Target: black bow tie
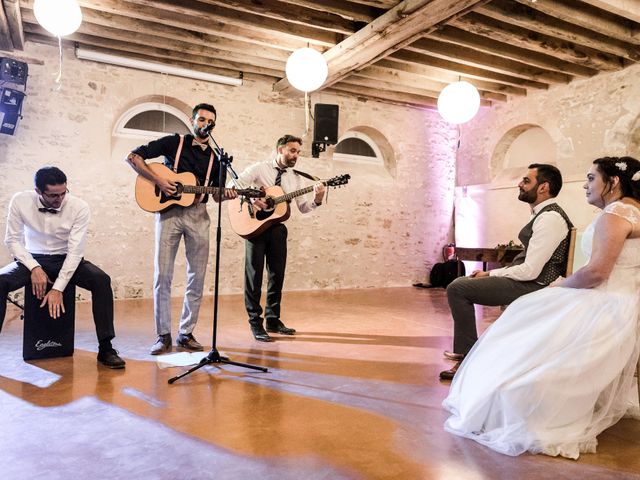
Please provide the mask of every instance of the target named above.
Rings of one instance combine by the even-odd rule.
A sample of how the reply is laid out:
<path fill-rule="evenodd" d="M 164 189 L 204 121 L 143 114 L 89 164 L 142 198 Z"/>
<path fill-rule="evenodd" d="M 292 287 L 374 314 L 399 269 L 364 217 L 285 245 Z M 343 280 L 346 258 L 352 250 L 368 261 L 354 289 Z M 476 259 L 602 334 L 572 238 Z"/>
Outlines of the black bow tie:
<path fill-rule="evenodd" d="M 57 214 L 58 212 L 58 210 L 51 208 L 50 208 L 43 207 L 38 209 L 39 211 L 44 213 L 49 212 L 47 213 Z"/>

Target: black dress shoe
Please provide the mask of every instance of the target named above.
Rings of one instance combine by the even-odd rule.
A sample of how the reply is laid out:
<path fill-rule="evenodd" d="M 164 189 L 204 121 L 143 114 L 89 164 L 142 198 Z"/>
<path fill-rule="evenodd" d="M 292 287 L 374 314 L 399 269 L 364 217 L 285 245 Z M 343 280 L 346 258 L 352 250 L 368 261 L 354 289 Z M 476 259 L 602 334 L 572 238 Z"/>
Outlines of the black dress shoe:
<path fill-rule="evenodd" d="M 449 360 L 460 361 L 464 359 L 465 355 L 463 354 L 453 352 L 445 350 L 443 353 L 444 357 Z"/>
<path fill-rule="evenodd" d="M 176 345 L 190 351 L 203 351 L 203 346 L 196 340 L 192 334 L 182 334 L 182 333 L 177 336 Z"/>
<path fill-rule="evenodd" d="M 97 356 L 97 360 L 105 366 L 109 368 L 116 369 L 120 369 L 124 368 L 126 363 L 123 359 L 119 357 L 118 353 L 115 349 L 112 348 L 108 349 L 100 349 Z"/>
<path fill-rule="evenodd" d="M 266 330 L 269 332 L 276 333 L 284 335 L 293 335 L 297 332 L 295 329 L 286 327 L 281 320 L 277 320 L 273 321 L 267 320 L 267 325 Z"/>
<path fill-rule="evenodd" d="M 251 330 L 255 340 L 263 342 L 273 342 L 274 340 L 265 330 L 261 325 L 251 325 Z"/>
<path fill-rule="evenodd" d="M 456 373 L 462 362 L 463 361 L 457 361 L 453 367 L 451 369 L 440 372 L 439 377 L 442 380 L 452 380 L 454 377 Z"/>

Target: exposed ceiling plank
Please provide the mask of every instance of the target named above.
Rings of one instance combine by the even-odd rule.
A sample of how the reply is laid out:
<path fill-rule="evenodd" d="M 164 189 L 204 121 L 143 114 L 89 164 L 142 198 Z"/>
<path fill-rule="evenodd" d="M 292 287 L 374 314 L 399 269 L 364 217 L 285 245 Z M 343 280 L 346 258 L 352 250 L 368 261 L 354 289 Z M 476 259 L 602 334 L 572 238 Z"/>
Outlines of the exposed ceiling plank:
<path fill-rule="evenodd" d="M 624 67 L 623 59 L 616 57 L 588 48 L 535 32 L 530 30 L 500 22 L 473 12 L 464 17 L 453 20 L 451 24 L 459 28 L 481 35 L 488 36 L 496 40 L 557 57 L 565 61 L 604 71 L 614 71 Z"/>
<path fill-rule="evenodd" d="M 527 63 L 545 69 L 583 77 L 589 77 L 598 73 L 597 70 L 578 65 L 560 60 L 554 57 L 500 42 L 490 38 L 467 32 L 457 28 L 449 26 L 445 26 L 429 34 L 429 37 L 454 44 L 467 47 L 497 56 L 511 59 L 523 63 Z"/>
<path fill-rule="evenodd" d="M 150 22 L 129 19 L 125 17 L 108 14 L 103 14 L 86 8 L 83 12 L 83 21 L 78 31 L 82 33 L 114 39 L 157 46 L 162 46 L 159 42 L 163 42 L 162 48 L 168 48 L 189 53 L 186 46 L 193 45 L 202 50 L 211 50 L 211 54 L 220 51 L 226 51 L 239 54 L 279 61 L 284 65 L 289 55 L 288 52 L 269 47 L 228 39 L 221 37 L 178 29 L 174 27 L 166 27 Z M 37 26 L 37 22 L 32 11 L 25 11 L 25 22 Z"/>
<path fill-rule="evenodd" d="M 344 79 L 339 83 L 345 83 L 351 85 L 357 85 L 384 90 L 392 92 L 399 92 L 417 95 L 428 96 L 437 99 L 442 88 L 432 89 L 426 89 L 424 85 L 417 87 L 408 85 L 404 82 L 400 84 L 393 82 L 388 82 L 356 74 Z M 481 98 L 503 102 L 507 101 L 507 95 L 492 92 L 480 91 Z"/>
<path fill-rule="evenodd" d="M 410 59 L 396 58 L 401 56 L 401 52 L 396 52 L 385 59 L 376 63 L 377 66 L 401 70 L 407 72 L 419 74 L 423 68 L 437 67 L 458 75 L 463 74 L 472 78 L 500 82 L 518 87 L 526 87 L 544 90 L 548 89 L 548 84 L 499 73 L 483 69 L 445 60 L 427 55 L 411 54 Z"/>
<path fill-rule="evenodd" d="M 363 22 L 358 23 L 327 11 L 322 11 L 306 8 L 296 5 L 289 5 L 277 0 L 262 0 L 258 1 L 252 0 L 197 0 L 201 3 L 221 7 L 239 12 L 250 17 L 257 15 L 265 19 L 271 19 L 283 22 L 287 24 L 295 24 L 307 26 L 312 25 L 316 28 L 343 34 L 348 36 L 361 28 Z"/>
<path fill-rule="evenodd" d="M 187 29 L 238 40 L 250 41 L 267 45 L 287 40 L 298 42 L 309 43 L 323 47 L 332 47 L 343 37 L 334 33 L 308 27 L 290 28 L 283 22 L 275 22 L 281 30 L 275 29 L 274 22 L 268 19 L 264 22 L 259 22 L 256 17 L 250 22 L 247 14 L 239 20 L 237 13 L 230 10 L 225 10 L 226 15 L 209 13 L 205 16 L 203 12 L 194 8 L 194 2 L 190 1 L 186 7 L 183 2 L 171 10 L 174 3 L 167 0 L 140 0 L 135 2 L 119 0 L 78 0 L 82 8 L 89 8 L 115 14 L 175 27 Z M 23 8 L 33 9 L 33 0 L 20 0 Z"/>
<path fill-rule="evenodd" d="M 415 52 L 427 54 L 448 60 L 454 60 L 468 65 L 480 67 L 502 73 L 518 76 L 532 80 L 548 83 L 568 83 L 573 77 L 563 73 L 543 69 L 523 63 L 484 53 L 480 51 L 427 38 L 424 38 L 415 42 L 397 54 L 406 54 L 410 52 Z"/>
<path fill-rule="evenodd" d="M 11 34 L 6 14 L 5 15 L 4 0 L 3 3 L 0 7 L 0 49 L 12 51 L 14 47 L 11 37 Z"/>
<path fill-rule="evenodd" d="M 628 18 L 636 22 L 640 23 L 640 3 L 636 0 L 582 0 L 583 3 L 586 3 L 601 9 L 620 16 Z"/>
<path fill-rule="evenodd" d="M 87 40 L 86 36 L 91 36 L 93 45 L 101 38 L 105 41 L 103 47 L 124 49 L 124 44 L 130 44 L 132 49 L 138 46 L 152 45 L 157 49 L 184 57 L 187 62 L 190 56 L 198 56 L 220 61 L 225 61 L 237 66 L 238 73 L 242 71 L 242 63 L 284 72 L 284 63 L 280 61 L 221 50 L 161 38 L 138 32 L 131 32 L 108 28 L 102 28 L 99 36 L 91 25 L 83 25 L 78 31 L 68 38 Z M 26 31 L 30 33 L 36 33 L 44 36 L 46 33 L 39 25 L 25 24 Z"/>
<path fill-rule="evenodd" d="M 17 50 L 24 50 L 24 42 L 25 44 L 19 0 L 3 0 L 4 8 L 6 16 L 13 48 Z"/>
<path fill-rule="evenodd" d="M 545 14 L 521 4 L 515 3 L 511 0 L 493 0 L 492 2 L 477 9 L 476 11 L 488 17 L 534 31 L 542 34 L 572 42 L 577 44 L 614 55 L 624 57 L 636 61 L 640 59 L 640 47 L 630 44 L 573 24 Z"/>
<path fill-rule="evenodd" d="M 127 0 L 126 2 L 121 0 L 114 2 L 120 4 L 126 3 L 130 4 L 136 9 L 143 6 L 165 11 L 175 18 L 178 14 L 208 22 L 214 21 L 221 24 L 234 25 L 248 29 L 271 32 L 279 32 L 280 34 L 293 36 L 299 39 L 315 39 L 335 42 L 338 37 L 336 32 L 314 27 L 311 23 L 303 25 L 282 20 L 265 17 L 205 3 L 195 0 Z M 114 0 L 80 0 L 81 4 L 87 1 L 92 4 Z"/>
<path fill-rule="evenodd" d="M 538 0 L 533 3 L 529 0 L 515 0 L 521 3 L 527 5 L 532 8 L 564 21 L 572 23 L 628 43 L 640 44 L 640 23 L 636 23 L 627 19 L 623 19 L 618 16 L 608 12 L 593 8 L 588 5 L 576 5 L 575 0 Z"/>
<path fill-rule="evenodd" d="M 220 74 L 237 77 L 242 73 L 249 73 L 262 74 L 271 77 L 277 77 L 282 74 L 280 69 L 275 70 L 264 66 L 253 66 L 231 60 L 214 58 L 209 56 L 199 55 L 185 55 L 171 50 L 96 37 L 89 35 L 75 33 L 65 38 L 71 41 L 80 42 L 84 46 L 93 49 L 97 47 L 119 52 L 118 54 L 125 57 L 130 57 L 137 53 L 148 61 L 156 63 L 164 63 L 165 59 L 183 63 L 212 67 L 225 70 Z M 26 29 L 29 38 L 49 44 L 56 42 L 52 37 L 30 32 Z"/>
<path fill-rule="evenodd" d="M 280 0 L 284 3 L 322 11 L 326 11 L 350 20 L 369 23 L 385 12 L 381 9 L 372 7 L 367 5 L 358 5 L 354 2 L 347 2 L 343 0 Z"/>
<path fill-rule="evenodd" d="M 329 75 L 324 86 L 329 86 L 343 78 L 356 69 L 365 65 L 385 51 L 393 47 L 399 43 L 418 34 L 428 27 L 435 25 L 448 19 L 460 12 L 485 0 L 459 0 L 455 1 L 437 0 L 403 0 L 402 2 L 379 17 L 365 27 L 341 42 L 324 53 L 329 67 Z M 291 91 L 291 87 L 286 79 L 282 79 L 274 87 L 275 91 Z"/>

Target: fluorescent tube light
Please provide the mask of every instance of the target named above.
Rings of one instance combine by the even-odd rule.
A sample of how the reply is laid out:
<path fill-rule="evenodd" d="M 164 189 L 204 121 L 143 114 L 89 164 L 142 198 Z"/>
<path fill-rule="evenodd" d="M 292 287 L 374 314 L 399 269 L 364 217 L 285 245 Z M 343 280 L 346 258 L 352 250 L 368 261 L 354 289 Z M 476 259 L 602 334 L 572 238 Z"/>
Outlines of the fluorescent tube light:
<path fill-rule="evenodd" d="M 167 65 L 119 56 L 86 49 L 78 47 L 76 49 L 76 57 L 79 59 L 88 60 L 115 65 L 148 71 L 162 73 L 189 78 L 201 80 L 235 86 L 241 86 L 243 82 L 242 78 L 236 78 L 203 72 Z"/>

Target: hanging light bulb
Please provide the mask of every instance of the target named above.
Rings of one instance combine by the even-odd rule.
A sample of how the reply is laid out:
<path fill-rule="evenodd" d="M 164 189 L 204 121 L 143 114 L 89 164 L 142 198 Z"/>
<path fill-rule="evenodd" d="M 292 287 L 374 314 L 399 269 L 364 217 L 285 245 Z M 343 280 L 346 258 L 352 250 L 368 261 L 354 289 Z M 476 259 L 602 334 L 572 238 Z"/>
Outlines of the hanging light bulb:
<path fill-rule="evenodd" d="M 33 7 L 35 16 L 39 24 L 45 29 L 54 35 L 60 37 L 68 35 L 75 32 L 79 27 L 82 21 L 82 14 L 77 0 L 35 0 Z"/>
<path fill-rule="evenodd" d="M 472 119 L 478 111 L 480 104 L 480 96 L 478 90 L 471 84 L 465 81 L 459 81 L 447 85 L 441 92 L 438 98 L 437 103 L 438 110 L 441 116 L 449 123 L 458 124 L 464 123 Z"/>
<path fill-rule="evenodd" d="M 293 52 L 289 57 L 286 64 L 286 73 L 287 79 L 293 87 L 304 92 L 310 92 L 316 90 L 322 86 L 326 79 L 328 74 L 328 69 L 326 61 L 321 53 L 311 48 L 302 48 Z"/>

